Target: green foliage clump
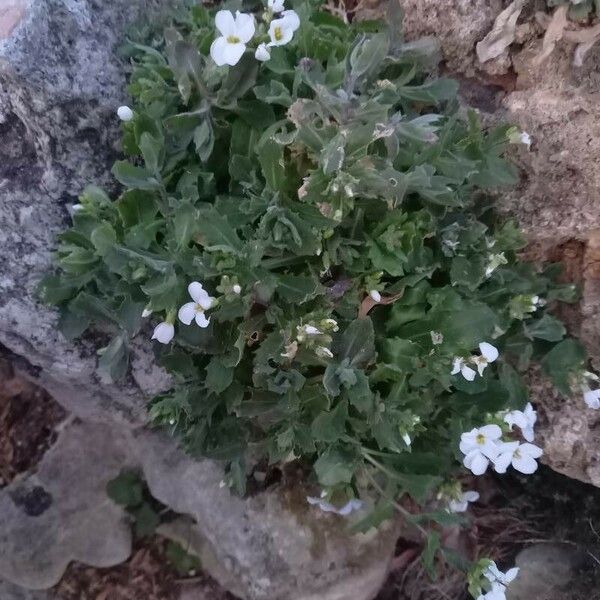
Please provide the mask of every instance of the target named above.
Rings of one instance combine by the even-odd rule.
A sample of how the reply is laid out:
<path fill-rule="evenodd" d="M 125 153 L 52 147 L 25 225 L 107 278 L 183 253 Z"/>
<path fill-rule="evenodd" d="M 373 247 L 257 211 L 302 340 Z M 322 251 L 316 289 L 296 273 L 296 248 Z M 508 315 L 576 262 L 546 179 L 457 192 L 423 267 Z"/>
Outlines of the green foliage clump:
<path fill-rule="evenodd" d="M 564 326 L 545 310 L 555 301 L 573 301 L 575 287 L 555 284 L 556 266 L 541 271 L 517 258 L 525 243 L 514 225 L 498 219 L 486 191 L 515 182 L 515 169 L 503 159 L 509 127 L 483 130 L 474 113 L 461 109 L 455 81 L 432 76 L 437 58 L 434 44 L 402 41 L 396 14 L 386 23 L 346 23 L 305 3 L 296 6 L 302 25 L 288 45 L 272 48 L 270 61 L 259 63 L 249 49 L 235 67 L 217 67 L 207 55 L 215 32 L 212 12 L 198 5 L 146 44 L 130 43 L 134 119 L 123 124 L 123 150 L 128 159 L 116 163 L 112 172 L 125 189 L 114 201 L 96 187 L 85 191 L 71 228 L 61 235 L 57 254 L 58 274 L 43 281 L 43 297 L 60 307 L 62 332 L 72 339 L 93 325 L 114 336 L 100 354 L 99 369 L 114 380 L 126 374 L 131 338 L 143 330 L 142 312 L 145 308 L 177 328 L 172 344 L 155 348 L 157 361 L 175 377 L 173 389 L 150 402 L 152 421 L 170 427 L 192 455 L 229 461 L 228 482 L 240 492 L 244 489 L 247 450 L 277 462 L 301 458 L 313 465 L 317 480 L 330 496 L 351 498 L 361 486 L 375 485 L 384 498 L 362 528 L 390 514 L 389 499 L 406 493 L 421 502 L 458 469 L 460 433 L 490 421 L 498 411 L 524 408 L 529 394 L 519 374 L 540 358 L 562 391 L 568 394 L 571 374 L 584 364 L 580 345 L 565 338 Z M 187 285 L 198 280 L 215 299 L 207 329 L 175 322 L 178 309 L 189 300 Z M 494 343 L 501 357 L 472 382 L 451 373 L 454 357 L 470 356 L 481 342 Z M 419 521 L 448 522 L 448 513 L 420 515 Z"/>

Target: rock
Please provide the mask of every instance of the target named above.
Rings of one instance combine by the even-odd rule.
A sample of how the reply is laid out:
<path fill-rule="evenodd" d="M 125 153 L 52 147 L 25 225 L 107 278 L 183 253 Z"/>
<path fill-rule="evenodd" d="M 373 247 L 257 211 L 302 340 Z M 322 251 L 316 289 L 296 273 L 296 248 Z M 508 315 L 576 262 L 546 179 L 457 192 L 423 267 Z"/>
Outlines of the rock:
<path fill-rule="evenodd" d="M 250 498 L 243 499 L 233 496 L 227 488 L 219 485 L 224 474 L 214 462 L 194 460 L 184 455 L 165 439 L 158 436 L 143 436 L 137 439 L 139 456 L 148 486 L 153 496 L 179 513 L 191 516 L 196 522 L 187 539 L 192 540 L 205 568 L 222 585 L 247 600 L 367 600 L 373 598 L 385 580 L 397 537 L 396 524 L 389 522 L 379 531 L 373 530 L 367 534 L 350 535 L 342 518 L 311 509 L 306 501 L 306 491 L 298 487 L 287 489 L 276 486 Z"/>
<path fill-rule="evenodd" d="M 516 566 L 520 569 L 517 577 L 509 586 L 506 594 L 507 600 L 564 600 L 582 597 L 573 588 L 580 589 L 580 573 L 590 561 L 584 552 L 572 546 L 558 543 L 535 544 L 523 550 L 517 555 Z M 590 588 L 581 586 L 582 593 Z"/>
<path fill-rule="evenodd" d="M 189 517 L 169 526 L 162 534 L 188 543 L 202 559 L 203 568 L 224 587 L 243 599 L 252 600 L 371 600 L 384 582 L 394 550 L 397 533 L 396 523 L 389 522 L 379 530 L 353 536 L 347 530 L 347 521 L 337 516 L 323 513 L 307 505 L 305 491 L 299 487 L 288 489 L 276 486 L 246 500 L 232 495 L 227 487 L 222 487 L 223 469 L 214 462 L 194 460 L 176 447 L 172 440 L 160 434 L 104 424 L 75 422 L 62 432 L 57 442 L 40 463 L 37 473 L 10 485 L 0 492 L 0 578 L 30 589 L 49 588 L 58 582 L 69 562 L 74 560 L 98 567 L 106 567 L 125 561 L 131 550 L 130 526 L 122 509 L 106 496 L 106 484 L 124 468 L 140 468 L 152 495 L 173 510 Z"/>
<path fill-rule="evenodd" d="M 28 589 L 46 589 L 58 583 L 68 564 L 74 560 L 98 567 L 114 566 L 127 559 L 131 551 L 131 529 L 123 509 L 110 501 L 106 493 L 106 483 L 117 475 L 131 457 L 130 438 L 107 425 L 75 423 L 63 431 L 55 444 L 42 459 L 35 474 L 13 482 L 0 492 L 0 578 Z"/>
<path fill-rule="evenodd" d="M 54 600 L 50 597 L 50 593 L 45 591 L 32 590 L 28 590 L 19 586 L 0 580 L 0 597 L 3 600 Z"/>
<path fill-rule="evenodd" d="M 443 59 L 448 70 L 470 76 L 474 74 L 476 61 L 475 46 L 491 29 L 495 19 L 503 7 L 502 0 L 398 0 L 404 11 L 404 33 L 407 40 L 415 40 L 425 36 L 436 36 L 441 44 Z M 357 18 L 382 18 L 385 14 L 386 3 L 375 0 L 367 0 L 360 3 L 356 14 Z"/>
<path fill-rule="evenodd" d="M 126 386 L 101 385 L 95 374 L 97 339 L 75 344 L 66 341 L 57 331 L 57 314 L 36 300 L 36 284 L 51 268 L 51 254 L 56 242 L 56 234 L 65 228 L 69 217 L 67 208 L 88 183 L 113 185 L 108 169 L 116 155 L 114 147 L 118 131 L 117 107 L 126 101 L 124 63 L 115 56 L 115 47 L 123 42 L 125 27 L 163 5 L 159 0 L 118 0 L 100 3 L 89 0 L 11 0 L 0 8 L 0 189 L 2 197 L 0 216 L 0 344 L 27 361 L 22 368 L 74 414 L 87 419 L 141 423 L 145 420 L 145 394 L 153 394 L 166 384 L 165 375 L 154 366 L 147 351 L 135 354 L 132 376 Z"/>

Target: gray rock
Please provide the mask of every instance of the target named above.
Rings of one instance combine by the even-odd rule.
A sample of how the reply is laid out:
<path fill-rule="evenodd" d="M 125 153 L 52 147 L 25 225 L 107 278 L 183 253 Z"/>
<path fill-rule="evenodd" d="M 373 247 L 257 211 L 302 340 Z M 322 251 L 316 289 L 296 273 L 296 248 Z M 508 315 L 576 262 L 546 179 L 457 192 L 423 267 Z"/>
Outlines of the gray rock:
<path fill-rule="evenodd" d="M 509 586 L 506 595 L 508 600 L 563 600 L 580 598 L 579 593 L 587 591 L 588 582 L 583 583 L 580 579 L 580 574 L 589 561 L 585 553 L 574 546 L 557 543 L 543 543 L 529 547 L 520 552 L 515 561 L 520 570 L 518 576 Z"/>
<path fill-rule="evenodd" d="M 5 581 L 0 581 L 0 597 L 3 600 L 51 600 L 49 592 L 45 591 L 29 590 Z"/>
<path fill-rule="evenodd" d="M 132 376 L 126 386 L 101 385 L 95 373 L 97 343 L 93 340 L 76 344 L 69 343 L 57 332 L 57 313 L 37 302 L 35 290 L 38 282 L 51 268 L 51 254 L 58 232 L 64 230 L 69 218 L 67 208 L 88 183 L 112 185 L 109 167 L 116 155 L 115 146 L 118 130 L 117 107 L 126 102 L 124 64 L 115 54 L 115 49 L 123 40 L 128 25 L 162 6 L 173 5 L 177 0 L 113 0 L 107 3 L 88 0 L 12 0 L 0 9 L 0 222 L 0 343 L 13 353 L 26 359 L 24 370 L 73 413 L 86 419 L 142 423 L 145 418 L 145 394 L 152 394 L 169 384 L 163 373 L 154 367 L 147 351 L 135 354 Z"/>
<path fill-rule="evenodd" d="M 13 482 L 0 492 L 0 578 L 29 589 L 45 589 L 57 584 L 69 563 L 74 560 L 98 567 L 113 566 L 126 560 L 131 551 L 131 529 L 124 511 L 110 500 L 106 493 L 106 483 L 119 473 L 131 456 L 130 437 L 107 425 L 74 423 L 61 433 L 56 443 L 43 458 L 35 474 Z"/>
<path fill-rule="evenodd" d="M 57 442 L 40 463 L 37 473 L 12 484 L 0 492 L 0 578 L 30 589 L 43 589 L 56 585 L 71 560 L 99 567 L 106 567 L 125 561 L 131 550 L 130 528 L 123 510 L 106 497 L 106 484 L 124 468 L 141 468 L 152 495 L 175 511 L 190 516 L 162 533 L 190 545 L 201 558 L 204 569 L 222 585 L 243 599 L 254 600 L 368 600 L 376 595 L 387 574 L 397 535 L 397 526 L 390 522 L 379 530 L 352 536 L 347 532 L 347 520 L 308 507 L 303 489 L 274 487 L 247 500 L 237 497 L 220 485 L 224 470 L 214 462 L 194 460 L 175 447 L 173 441 L 159 434 L 116 426 L 75 422 L 62 432 Z"/>
<path fill-rule="evenodd" d="M 275 487 L 248 499 L 234 497 L 227 488 L 220 485 L 224 473 L 214 462 L 194 460 L 184 455 L 165 439 L 158 436 L 143 435 L 137 438 L 139 457 L 152 495 L 179 513 L 190 515 L 198 524 L 190 529 L 188 540 L 193 540 L 204 566 L 221 585 L 248 600 L 367 600 L 374 597 L 385 580 L 397 537 L 397 526 L 389 521 L 381 530 L 352 536 L 348 533 L 346 523 L 342 518 L 310 508 L 306 501 L 306 491 L 298 487 L 290 489 Z"/>

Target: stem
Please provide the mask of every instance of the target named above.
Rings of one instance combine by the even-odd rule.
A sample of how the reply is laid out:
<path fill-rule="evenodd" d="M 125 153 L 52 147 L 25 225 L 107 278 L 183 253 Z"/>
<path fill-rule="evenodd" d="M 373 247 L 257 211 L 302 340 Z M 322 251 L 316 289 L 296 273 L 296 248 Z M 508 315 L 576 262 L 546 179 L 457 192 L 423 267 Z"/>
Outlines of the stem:
<path fill-rule="evenodd" d="M 367 469 L 363 469 L 366 476 L 370 481 L 373 486 L 380 494 L 384 498 L 389 501 L 397 511 L 405 517 L 406 521 L 414 527 L 426 538 L 428 537 L 428 532 L 420 525 L 412 520 L 414 516 L 408 511 L 393 499 L 388 496 Z"/>

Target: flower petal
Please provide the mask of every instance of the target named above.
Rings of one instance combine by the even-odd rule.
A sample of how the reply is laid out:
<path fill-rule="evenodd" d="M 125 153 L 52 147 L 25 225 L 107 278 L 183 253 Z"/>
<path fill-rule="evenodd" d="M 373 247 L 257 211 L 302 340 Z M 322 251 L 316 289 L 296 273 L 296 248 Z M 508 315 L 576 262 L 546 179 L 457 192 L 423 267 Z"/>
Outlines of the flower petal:
<path fill-rule="evenodd" d="M 226 48 L 228 44 L 225 37 L 217 37 L 212 43 L 210 49 L 210 56 L 218 66 L 222 66 L 226 64 L 225 53 Z"/>
<path fill-rule="evenodd" d="M 464 512 L 466 511 L 468 507 L 468 503 L 466 501 L 454 500 L 450 500 L 448 507 L 450 511 L 450 512 L 457 513 Z"/>
<path fill-rule="evenodd" d="M 174 335 L 174 327 L 172 323 L 163 322 L 158 324 L 155 328 L 151 339 L 155 339 L 159 342 L 163 344 L 167 344 L 173 339 Z"/>
<path fill-rule="evenodd" d="M 178 319 L 186 325 L 190 325 L 192 321 L 196 315 L 196 305 L 193 301 L 185 304 L 179 309 L 178 314 Z"/>
<path fill-rule="evenodd" d="M 270 53 L 265 43 L 261 43 L 256 49 L 255 54 L 256 59 L 262 62 L 266 61 L 270 59 Z M 234 293 L 235 291 L 235 285 L 234 287 Z M 238 293 L 240 292 L 235 292 Z"/>
<path fill-rule="evenodd" d="M 281 13 L 281 17 L 286 20 L 286 26 L 290 28 L 294 33 L 300 26 L 300 19 L 297 13 L 293 10 L 286 10 Z"/>
<path fill-rule="evenodd" d="M 504 452 L 498 455 L 493 461 L 494 465 L 494 470 L 498 473 L 502 473 L 500 474 L 506 473 L 508 467 L 511 463 L 513 458 L 513 452 Z"/>
<path fill-rule="evenodd" d="M 235 19 L 235 32 L 237 36 L 243 44 L 248 43 L 254 35 L 255 31 L 255 23 L 253 15 L 237 11 Z"/>
<path fill-rule="evenodd" d="M 454 357 L 453 364 L 451 372 L 452 375 L 458 374 L 461 370 L 464 360 L 458 357 Z"/>
<path fill-rule="evenodd" d="M 526 454 L 522 454 L 519 456 L 514 456 L 512 460 L 512 466 L 518 471 L 524 474 L 530 474 L 534 473 L 538 469 L 538 465 L 536 461 L 532 456 Z"/>
<path fill-rule="evenodd" d="M 239 61 L 244 53 L 246 48 L 245 44 L 240 42 L 235 44 L 227 43 L 224 54 L 225 64 L 232 66 L 236 65 Z"/>
<path fill-rule="evenodd" d="M 474 475 L 482 475 L 488 469 L 489 461 L 481 452 L 473 451 L 466 456 L 463 462 L 466 467 L 471 470 Z"/>
<path fill-rule="evenodd" d="M 527 442 L 531 442 L 535 439 L 535 435 L 534 431 L 533 426 L 527 426 L 521 430 L 522 432 L 523 437 Z"/>
<path fill-rule="evenodd" d="M 462 498 L 468 502 L 474 502 L 478 500 L 480 496 L 479 492 L 473 491 L 468 491 L 463 493 Z"/>
<path fill-rule="evenodd" d="M 483 434 L 487 438 L 493 440 L 498 439 L 502 436 L 502 432 L 499 426 L 495 424 L 490 424 L 484 426 L 479 429 L 479 432 Z"/>
<path fill-rule="evenodd" d="M 503 580 L 505 584 L 508 584 L 514 580 L 517 576 L 519 572 L 519 567 L 514 567 L 510 569 L 504 574 L 504 576 Z"/>
<path fill-rule="evenodd" d="M 233 15 L 231 11 L 227 10 L 219 10 L 215 16 L 215 25 L 218 31 L 225 37 L 236 34 L 236 22 Z"/>
<path fill-rule="evenodd" d="M 519 453 L 524 454 L 537 458 L 541 457 L 543 454 L 542 448 L 530 443 L 523 443 L 519 448 Z"/>
<path fill-rule="evenodd" d="M 200 299 L 205 297 L 209 294 L 203 289 L 202 283 L 196 281 L 192 281 L 188 286 L 188 292 L 191 298 L 197 303 L 199 303 Z"/>
<path fill-rule="evenodd" d="M 207 292 L 204 292 L 204 295 L 199 298 L 197 302 L 204 310 L 208 310 L 214 305 L 215 299 L 215 298 L 209 296 Z"/>
<path fill-rule="evenodd" d="M 475 371 L 466 365 L 462 365 L 461 372 L 464 378 L 468 381 L 472 381 L 475 379 L 476 373 Z"/>
<path fill-rule="evenodd" d="M 494 362 L 498 358 L 499 354 L 497 348 L 487 342 L 483 342 L 479 344 L 480 353 L 485 357 L 488 362 Z"/>
<path fill-rule="evenodd" d="M 210 323 L 210 317 L 208 320 L 203 312 L 197 312 L 195 316 L 195 320 L 197 325 L 201 328 L 207 328 Z"/>

